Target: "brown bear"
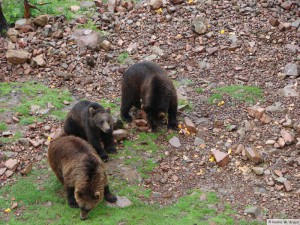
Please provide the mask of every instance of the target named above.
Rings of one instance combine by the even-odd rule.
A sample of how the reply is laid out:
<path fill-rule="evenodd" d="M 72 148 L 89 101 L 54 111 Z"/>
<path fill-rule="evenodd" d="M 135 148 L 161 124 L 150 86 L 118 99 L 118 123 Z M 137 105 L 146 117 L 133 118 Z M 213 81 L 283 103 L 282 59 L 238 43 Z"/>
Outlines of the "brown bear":
<path fill-rule="evenodd" d="M 105 110 L 103 106 L 95 102 L 91 102 L 86 100 L 84 100 L 75 104 L 68 114 L 64 126 L 64 130 L 65 134 L 70 135 L 74 135 L 82 138 L 88 141 L 95 149 L 103 161 L 108 161 L 108 156 L 104 150 L 105 149 L 108 153 L 116 153 L 116 149 L 113 138 L 113 123 L 109 108 Z M 103 149 L 101 142 L 102 141 L 104 145 L 104 149 Z"/>
<path fill-rule="evenodd" d="M 168 128 L 177 129 L 177 95 L 176 90 L 171 80 L 168 76 L 165 70 L 155 63 L 149 62 L 142 62 L 130 66 L 124 73 L 122 83 L 121 113 L 122 119 L 128 122 L 132 122 L 132 117 L 128 114 L 132 106 L 143 109 L 145 111 L 147 118 L 152 130 L 155 131 L 159 122 L 164 119 L 165 114 L 168 113 Z"/>
<path fill-rule="evenodd" d="M 68 205 L 73 208 L 80 207 L 80 218 L 84 220 L 87 218 L 89 211 L 96 207 L 104 197 L 107 202 L 116 202 L 117 198 L 109 190 L 107 175 L 105 171 L 104 164 L 101 160 L 92 146 L 87 142 L 79 137 L 71 136 L 63 136 L 51 142 L 48 151 L 48 159 L 50 166 L 59 180 L 64 186 L 67 193 Z"/>

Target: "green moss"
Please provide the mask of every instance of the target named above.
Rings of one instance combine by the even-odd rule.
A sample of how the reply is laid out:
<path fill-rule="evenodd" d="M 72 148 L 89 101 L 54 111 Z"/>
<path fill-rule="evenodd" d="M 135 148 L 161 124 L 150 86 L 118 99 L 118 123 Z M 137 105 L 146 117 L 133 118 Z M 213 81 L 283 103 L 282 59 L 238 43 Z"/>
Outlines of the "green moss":
<path fill-rule="evenodd" d="M 129 57 L 129 53 L 126 51 L 122 53 L 118 56 L 118 62 L 123 64 Z"/>
<path fill-rule="evenodd" d="M 197 88 L 194 90 L 198 93 L 203 93 L 205 91 L 201 88 Z"/>
<path fill-rule="evenodd" d="M 6 131 L 7 129 L 7 124 L 4 122 L 0 122 L 0 131 Z"/>

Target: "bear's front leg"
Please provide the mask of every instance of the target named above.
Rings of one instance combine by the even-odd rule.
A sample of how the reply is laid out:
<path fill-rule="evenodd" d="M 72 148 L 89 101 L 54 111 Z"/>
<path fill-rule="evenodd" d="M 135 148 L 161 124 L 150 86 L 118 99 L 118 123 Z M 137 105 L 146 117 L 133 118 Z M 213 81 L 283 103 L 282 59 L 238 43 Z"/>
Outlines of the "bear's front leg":
<path fill-rule="evenodd" d="M 108 156 L 103 149 L 100 142 L 100 136 L 93 134 L 90 133 L 88 136 L 88 142 L 93 146 L 97 153 L 101 158 L 103 161 L 107 162 L 109 158 Z"/>
<path fill-rule="evenodd" d="M 177 102 L 175 103 L 170 104 L 168 111 L 168 129 L 178 130 L 176 129 L 178 129 L 177 114 Z"/>
<path fill-rule="evenodd" d="M 102 139 L 104 140 L 102 140 L 104 144 L 104 147 L 108 154 L 109 153 L 117 153 L 116 147 L 115 146 L 113 138 L 113 134 L 111 133 L 103 133 L 103 137 Z"/>
<path fill-rule="evenodd" d="M 67 197 L 69 206 L 72 208 L 77 208 L 79 207 L 77 203 L 74 195 L 74 191 L 75 191 L 74 187 L 67 187 L 66 189 L 67 193 Z"/>
<path fill-rule="evenodd" d="M 107 184 L 104 188 L 104 196 L 105 200 L 112 203 L 117 201 L 117 197 L 110 192 L 109 187 Z"/>

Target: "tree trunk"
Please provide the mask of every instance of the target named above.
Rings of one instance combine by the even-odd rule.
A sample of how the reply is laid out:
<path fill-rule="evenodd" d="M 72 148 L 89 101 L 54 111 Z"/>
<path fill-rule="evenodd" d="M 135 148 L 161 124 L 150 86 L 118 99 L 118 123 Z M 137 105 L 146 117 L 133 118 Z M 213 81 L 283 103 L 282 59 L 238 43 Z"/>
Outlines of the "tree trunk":
<path fill-rule="evenodd" d="M 4 16 L 2 8 L 2 1 L 0 0 L 0 36 L 4 36 L 6 32 L 9 27 L 9 26 Z"/>

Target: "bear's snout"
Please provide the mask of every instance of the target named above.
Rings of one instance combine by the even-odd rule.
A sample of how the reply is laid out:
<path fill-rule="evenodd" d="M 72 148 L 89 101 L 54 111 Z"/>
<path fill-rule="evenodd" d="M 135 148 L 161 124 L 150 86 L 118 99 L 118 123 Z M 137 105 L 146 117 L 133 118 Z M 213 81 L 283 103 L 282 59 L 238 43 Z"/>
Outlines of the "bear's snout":
<path fill-rule="evenodd" d="M 82 220 L 86 220 L 88 216 L 89 212 L 88 210 L 81 209 L 80 212 L 80 219 Z"/>

